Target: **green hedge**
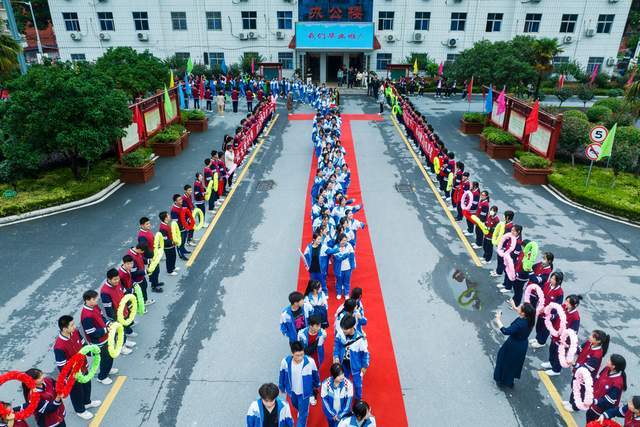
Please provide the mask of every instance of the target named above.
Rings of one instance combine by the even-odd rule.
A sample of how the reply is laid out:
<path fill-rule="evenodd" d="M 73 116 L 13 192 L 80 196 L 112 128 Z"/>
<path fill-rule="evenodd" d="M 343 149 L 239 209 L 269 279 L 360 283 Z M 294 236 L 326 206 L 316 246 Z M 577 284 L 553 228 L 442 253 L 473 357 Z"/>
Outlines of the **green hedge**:
<path fill-rule="evenodd" d="M 535 154 L 528 152 L 520 152 L 517 157 L 520 164 L 524 167 L 530 169 L 545 169 L 550 166 L 550 162 L 546 159 Z"/>
<path fill-rule="evenodd" d="M 489 142 L 495 145 L 513 145 L 518 142 L 517 138 L 508 132 L 494 127 L 487 127 L 482 131 L 482 136 Z"/>
<path fill-rule="evenodd" d="M 82 180 L 75 180 L 70 170 L 67 166 L 45 172 L 39 178 L 19 180 L 17 184 L 17 196 L 6 199 L 2 194 L 7 190 L 12 190 L 11 186 L 4 184 L 0 184 L 0 217 L 25 213 L 35 210 L 59 205 L 88 197 L 102 190 L 112 183 L 117 179 L 118 174 L 114 167 L 115 159 L 107 159 L 96 162 L 90 170 L 88 176 Z"/>
<path fill-rule="evenodd" d="M 197 109 L 193 109 L 191 110 L 181 110 L 181 119 L 182 123 L 184 123 L 188 120 L 203 120 L 207 117 L 204 111 Z"/>
<path fill-rule="evenodd" d="M 603 123 L 609 121 L 613 113 L 611 109 L 603 105 L 595 105 L 587 109 L 586 114 L 590 122 L 595 123 Z"/>
<path fill-rule="evenodd" d="M 573 117 L 579 118 L 584 120 L 587 121 L 589 120 L 588 116 L 583 111 L 572 109 L 574 110 L 570 110 L 563 112 L 563 114 L 564 118 Z"/>
<path fill-rule="evenodd" d="M 122 157 L 122 162 L 125 166 L 132 167 L 141 167 L 149 161 L 152 152 L 150 148 L 140 148 L 130 153 L 126 154 Z"/>
<path fill-rule="evenodd" d="M 463 120 L 467 122 L 474 123 L 485 123 L 486 119 L 486 115 L 482 113 L 474 112 L 468 112 L 463 114 Z"/>
<path fill-rule="evenodd" d="M 149 139 L 149 144 L 162 143 L 171 143 L 179 139 L 186 130 L 184 126 L 180 124 L 174 124 L 169 126 L 155 135 Z"/>
<path fill-rule="evenodd" d="M 614 177 L 612 170 L 594 166 L 591 177 L 589 187 L 584 187 L 589 167 L 585 165 L 579 165 L 572 167 L 570 163 L 554 162 L 554 172 L 549 177 L 549 181 L 554 187 L 572 200 L 589 207 L 640 222 L 640 197 L 638 197 L 638 188 L 640 188 L 640 179 L 632 174 L 622 173 L 615 179 L 615 185 L 611 187 Z"/>

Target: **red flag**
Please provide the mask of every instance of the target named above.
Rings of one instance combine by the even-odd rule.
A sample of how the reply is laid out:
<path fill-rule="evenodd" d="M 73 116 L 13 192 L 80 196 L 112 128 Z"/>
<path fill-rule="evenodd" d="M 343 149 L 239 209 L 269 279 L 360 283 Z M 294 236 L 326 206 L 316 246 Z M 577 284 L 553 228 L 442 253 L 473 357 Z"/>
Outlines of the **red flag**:
<path fill-rule="evenodd" d="M 251 63 L 251 73 L 254 74 L 255 72 L 255 66 L 254 59 L 252 56 Z"/>
<path fill-rule="evenodd" d="M 525 123 L 524 136 L 536 132 L 538 128 L 539 100 L 536 100 L 532 110 L 528 116 Z"/>
<path fill-rule="evenodd" d="M 467 88 L 467 95 L 468 101 L 470 104 L 471 100 L 472 90 L 473 88 L 474 78 L 473 75 Z"/>
<path fill-rule="evenodd" d="M 562 89 L 564 84 L 565 79 L 565 75 L 563 74 L 562 73 L 559 77 L 558 84 L 558 89 Z"/>
<path fill-rule="evenodd" d="M 143 118 L 140 109 L 139 105 L 136 105 L 134 109 L 133 118 L 133 122 L 137 124 L 137 129 L 139 141 L 144 139 L 144 135 L 145 127 Z"/>
<path fill-rule="evenodd" d="M 627 82 L 626 84 L 627 86 L 632 84 L 634 80 L 637 69 L 635 66 L 631 73 L 630 77 Z"/>
<path fill-rule="evenodd" d="M 438 71 L 438 75 L 441 76 L 442 76 L 443 72 L 443 63 L 442 61 L 439 65 Z"/>
<path fill-rule="evenodd" d="M 201 79 L 200 84 L 199 91 L 199 95 L 200 99 L 204 99 L 205 98 L 205 94 L 204 79 Z"/>
<path fill-rule="evenodd" d="M 593 84 L 598 73 L 599 68 L 599 64 L 596 64 L 594 69 L 591 75 L 590 80 L 590 84 Z"/>

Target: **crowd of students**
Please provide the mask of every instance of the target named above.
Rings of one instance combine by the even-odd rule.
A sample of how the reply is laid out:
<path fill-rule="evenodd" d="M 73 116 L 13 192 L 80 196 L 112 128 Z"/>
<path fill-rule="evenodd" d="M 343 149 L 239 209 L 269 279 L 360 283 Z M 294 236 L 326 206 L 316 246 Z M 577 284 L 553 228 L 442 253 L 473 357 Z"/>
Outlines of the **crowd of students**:
<path fill-rule="evenodd" d="M 173 194 L 171 209 L 160 212 L 158 230 L 156 234 L 152 231 L 152 221 L 146 216 L 139 219 L 140 228 L 134 240 L 134 245 L 126 251 L 119 266 L 110 268 L 98 290 L 90 289 L 83 293 L 79 326 L 72 315 L 63 315 L 58 320 L 59 334 L 53 346 L 53 353 L 57 368 L 61 371 L 85 345 L 91 344 L 99 346 L 100 361 L 95 380 L 106 386 L 113 382 L 110 376 L 118 373 L 118 369 L 113 367 L 114 358 L 108 348 L 108 336 L 112 329 L 120 326 L 117 313 L 120 309 L 125 318 L 129 317 L 129 305 L 124 301 L 125 295 L 132 294 L 144 300 L 144 308 L 156 303 L 147 293 L 149 284 L 153 293 L 162 293 L 164 283 L 159 280 L 160 273 L 159 256 L 155 251 L 163 251 L 168 275 L 175 276 L 180 269 L 176 264 L 176 256 L 187 261 L 190 247 L 196 245 L 195 231 L 207 225 L 205 221 L 206 212 L 215 210 L 222 202 L 226 193 L 232 188 L 234 171 L 243 161 L 246 155 L 255 145 L 258 136 L 272 117 L 275 107 L 275 99 L 266 97 L 241 122 L 234 136 L 224 135 L 223 151 L 214 150 L 204 161 L 204 166 L 198 165 L 194 185 L 186 184 L 183 188 L 184 192 Z M 26 371 L 27 375 L 34 380 L 40 399 L 34 413 L 35 420 L 39 427 L 65 426 L 66 409 L 63 400 L 66 396 L 59 391 L 58 382 L 54 375 L 45 375 L 42 370 L 34 368 Z M 93 416 L 89 409 L 99 407 L 102 401 L 91 399 L 92 389 L 90 380 L 84 383 L 76 381 L 70 391 L 69 396 L 75 413 L 84 420 L 91 420 Z M 23 385 L 25 404 L 15 407 L 6 402 L 0 402 L 5 409 L 6 415 L 0 416 L 0 427 L 24 427 L 28 425 L 25 419 L 16 419 L 15 414 L 27 407 L 31 390 Z M 138 321 L 124 327 L 123 345 L 119 354 L 129 355 L 137 344 L 131 339 L 138 335 L 136 331 Z M 88 371 L 88 366 L 83 366 L 81 370 L 85 375 Z"/>
<path fill-rule="evenodd" d="M 587 422 L 617 417 L 625 418 L 625 427 L 640 427 L 640 396 L 632 396 L 625 405 L 621 403 L 627 387 L 625 358 L 618 354 L 607 355 L 610 339 L 608 334 L 601 330 L 590 331 L 587 338 L 577 349 L 575 358 L 564 361 L 569 343 L 559 335 L 551 334 L 545 321 L 548 316 L 553 332 L 561 329 L 561 321 L 567 319 L 564 326 L 578 334 L 580 325 L 579 307 L 582 296 L 573 294 L 565 295 L 563 286 L 564 274 L 554 266 L 555 256 L 550 252 L 543 252 L 540 262 L 535 262 L 531 240 L 525 238 L 523 227 L 515 222 L 516 212 L 506 209 L 501 220 L 498 206 L 491 202 L 489 190 L 473 179 L 462 161 L 457 160 L 455 153 L 445 145 L 426 117 L 416 109 L 409 99 L 400 95 L 391 84 L 391 96 L 398 98 L 401 109 L 394 109 L 395 116 L 404 126 L 408 136 L 422 156 L 441 195 L 457 215 L 456 220 L 465 222 L 467 236 L 472 239 L 474 249 L 482 250 L 482 265 L 493 263 L 493 254 L 497 253 L 496 266 L 489 275 L 499 280 L 496 286 L 500 294 L 509 294 L 508 306 L 519 315 L 508 327 L 503 326 L 500 310 L 496 314 L 495 322 L 501 332 L 509 337 L 498 352 L 493 378 L 499 386 L 513 388 L 515 379 L 520 377 L 528 348 L 541 349 L 550 339 L 548 358 L 541 366 L 549 376 L 561 375 L 564 367 L 575 378 L 577 370 L 582 367 L 587 369 L 593 381 L 593 401 L 586 413 Z M 568 412 L 579 411 L 573 391 L 563 405 Z M 547 308 L 553 303 L 561 305 L 562 314 Z M 585 385 L 578 387 L 581 402 L 585 397 Z M 539 287 L 544 301 L 539 305 L 538 294 L 533 287 Z M 527 301 L 523 301 L 523 294 L 531 294 Z M 535 328 L 535 338 L 529 338 Z"/>
<path fill-rule="evenodd" d="M 310 195 L 312 203 L 311 216 L 313 238 L 301 254 L 310 278 L 304 293 L 292 291 L 287 298 L 289 303 L 282 311 L 280 317 L 280 331 L 288 342 L 290 354 L 281 360 L 278 384 L 270 383 L 263 384 L 258 391 L 260 398 L 251 403 L 247 416 L 247 426 L 252 427 L 294 426 L 288 401 L 279 397 L 280 392 L 285 394 L 297 412 L 297 427 L 307 426 L 310 406 L 320 405 L 329 427 L 376 426 L 368 404 L 363 399 L 363 378 L 369 366 L 370 360 L 365 329 L 367 322 L 360 286 L 351 288 L 351 273 L 356 268 L 357 234 L 366 224 L 352 217 L 361 207 L 348 197 L 350 178 L 349 167 L 345 160 L 345 150 L 340 141 L 342 118 L 332 102 L 330 93 L 324 86 L 317 89 L 318 95 L 311 103 L 316 109 L 311 136 L 316 163 L 316 172 Z M 336 309 L 332 317 L 329 309 L 329 297 L 328 280 L 332 275 L 335 279 Z M 330 362 L 325 362 L 325 347 L 329 335 L 335 335 Z M 330 363 L 329 376 L 321 381 L 319 372 L 323 363 Z M 327 332 L 333 326 L 333 334 Z"/>

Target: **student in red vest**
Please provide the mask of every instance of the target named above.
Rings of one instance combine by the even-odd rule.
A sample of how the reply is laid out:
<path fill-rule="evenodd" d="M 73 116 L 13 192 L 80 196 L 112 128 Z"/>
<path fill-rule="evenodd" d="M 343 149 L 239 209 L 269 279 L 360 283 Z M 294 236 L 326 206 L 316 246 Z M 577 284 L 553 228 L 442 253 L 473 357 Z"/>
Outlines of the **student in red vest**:
<path fill-rule="evenodd" d="M 563 281 L 564 275 L 561 271 L 557 271 L 550 274 L 548 281 L 542 287 L 545 300 L 544 305 L 546 306 L 553 302 L 559 304 L 561 304 L 564 299 L 564 292 L 561 286 Z M 540 348 L 544 346 L 550 334 L 549 331 L 546 327 L 544 314 L 543 313 L 537 317 L 536 326 L 536 337 L 530 340 L 531 348 Z"/>
<path fill-rule="evenodd" d="M 580 315 L 578 309 L 579 304 L 582 299 L 582 295 L 569 295 L 565 300 L 563 306 L 566 316 L 566 327 L 574 330 L 578 335 L 580 322 Z M 541 364 L 541 367 L 547 369 L 545 372 L 550 376 L 559 375 L 562 368 L 559 361 L 558 353 L 561 342 L 560 337 L 552 337 L 549 349 L 549 362 L 545 362 Z M 554 328 L 558 329 L 560 326 L 560 318 L 556 317 L 552 321 Z"/>
<path fill-rule="evenodd" d="M 146 267 L 146 261 L 144 255 L 147 251 L 147 247 L 146 243 L 138 243 L 136 246 L 129 249 L 127 255 L 131 256 L 134 262 L 132 272 L 131 271 L 133 284 L 138 284 L 141 288 L 144 300 L 146 305 L 150 305 L 155 303 L 155 300 L 148 298 L 147 290 Z M 162 287 L 156 287 L 154 292 L 161 293 L 163 292 Z"/>
<path fill-rule="evenodd" d="M 490 207 L 489 214 L 485 221 L 485 225 L 489 231 L 487 235 L 484 236 L 482 245 L 483 251 L 483 258 L 481 261 L 482 264 L 487 264 L 491 261 L 493 253 L 493 246 L 492 239 L 495 228 L 499 222 L 498 211 L 498 207 L 494 205 Z"/>
<path fill-rule="evenodd" d="M 101 355 L 100 366 L 97 377 L 97 381 L 105 385 L 110 385 L 113 381 L 107 376 L 110 374 L 116 374 L 119 370 L 113 367 L 113 360 L 108 352 L 107 341 L 110 322 L 104 317 L 98 305 L 98 293 L 93 290 L 88 290 L 83 295 L 84 304 L 81 310 L 81 324 L 86 338 L 88 342 L 99 346 L 101 350 Z"/>
<path fill-rule="evenodd" d="M 488 191 L 482 191 L 480 195 L 480 199 L 476 209 L 475 214 L 483 223 L 485 223 L 490 209 L 490 199 Z M 479 249 L 483 247 L 484 238 L 484 234 L 481 228 L 476 225 L 475 228 L 475 235 L 476 239 L 473 246 L 475 249 Z"/>
<path fill-rule="evenodd" d="M 159 214 L 160 223 L 159 232 L 163 235 L 164 243 L 164 250 L 168 275 L 174 276 L 178 274 L 179 267 L 176 267 L 176 256 L 177 254 L 175 245 L 173 241 L 173 237 L 170 224 L 171 219 L 169 215 L 165 210 Z"/>
<path fill-rule="evenodd" d="M 187 260 L 186 254 L 192 253 L 185 248 L 187 240 L 188 234 L 188 227 L 189 225 L 186 216 L 186 212 L 183 206 L 183 201 L 182 197 L 178 194 L 173 194 L 173 204 L 171 208 L 170 214 L 172 220 L 176 221 L 179 227 L 181 235 L 181 244 L 177 247 L 177 252 L 180 258 L 184 260 Z"/>
<path fill-rule="evenodd" d="M 204 160 L 205 168 L 204 166 L 203 173 L 205 191 L 209 184 L 209 182 L 213 180 L 215 175 L 214 172 L 214 158 L 217 158 L 217 151 L 213 150 L 211 153 L 212 157 Z M 217 192 L 212 191 L 211 196 L 208 202 L 208 210 L 213 211 L 215 206 L 215 202 L 217 199 Z"/>
<path fill-rule="evenodd" d="M 118 269 L 118 273 L 120 280 L 120 282 L 124 289 L 126 293 L 134 293 L 133 286 L 133 280 L 131 272 L 133 268 L 133 258 L 128 254 L 123 256 L 122 263 Z"/>
<path fill-rule="evenodd" d="M 247 90 L 245 94 L 247 103 L 247 108 L 248 112 L 251 112 L 253 108 L 252 103 L 253 105 L 253 100 L 254 96 L 252 91 L 251 90 Z"/>
<path fill-rule="evenodd" d="M 206 202 L 205 198 L 206 190 L 204 183 L 203 175 L 200 173 L 196 173 L 193 188 L 194 202 L 194 206 L 202 211 L 203 215 L 203 225 L 205 228 L 208 224 L 205 222 L 206 214 Z"/>
<path fill-rule="evenodd" d="M 624 427 L 640 427 L 640 396 L 634 396 L 626 404 L 620 407 L 608 410 L 597 419 L 601 424 L 606 419 L 612 419 L 618 417 L 624 418 Z"/>
<path fill-rule="evenodd" d="M 1 405 L 8 411 L 7 415 L 3 416 L 0 415 L 0 427 L 29 427 L 29 425 L 26 421 L 22 420 L 15 420 L 15 413 L 22 409 L 23 406 L 13 408 L 10 403 L 6 402 L 0 401 L 0 405 Z"/>
<path fill-rule="evenodd" d="M 145 259 L 145 264 L 149 264 L 154 255 L 154 243 L 155 237 L 152 231 L 152 226 L 149 218 L 143 217 L 139 219 L 140 226 L 140 230 L 138 231 L 137 238 L 138 243 L 146 245 L 146 250 L 143 255 Z M 159 293 L 163 292 L 159 288 L 163 286 L 165 282 L 159 282 L 159 274 L 160 270 L 159 264 L 149 276 L 152 292 Z"/>
<path fill-rule="evenodd" d="M 120 307 L 121 301 L 125 295 L 124 290 L 120 284 L 119 276 L 117 270 L 113 268 L 106 273 L 107 278 L 102 284 L 100 290 L 100 297 L 107 319 L 111 322 L 117 322 L 117 313 Z M 124 327 L 125 334 L 124 345 L 121 353 L 126 355 L 131 353 L 131 349 L 137 344 L 133 341 L 128 339 L 128 337 L 134 337 L 138 335 L 132 328 L 133 324 Z M 129 314 L 129 308 L 124 306 L 123 313 L 126 318 Z"/>
<path fill-rule="evenodd" d="M 182 196 L 183 204 L 183 211 L 185 208 L 189 210 L 189 213 L 185 216 L 188 217 L 192 214 L 195 208 L 193 201 L 193 189 L 191 185 L 187 184 L 183 186 L 184 192 Z M 191 225 L 186 227 L 188 231 L 187 236 L 187 240 L 186 245 L 193 246 L 197 244 L 194 242 L 198 240 L 194 238 L 193 224 L 189 224 Z"/>
<path fill-rule="evenodd" d="M 36 368 L 32 368 L 24 372 L 29 376 L 35 380 L 37 389 L 40 395 L 40 400 L 34 415 L 36 419 L 38 427 L 43 427 L 66 426 L 65 419 L 66 414 L 62 395 L 55 392 L 55 387 L 56 381 L 49 377 L 45 377 L 42 371 Z M 28 401 L 31 391 L 22 383 L 22 390 L 25 401 Z"/>
<path fill-rule="evenodd" d="M 232 107 L 233 105 L 233 112 L 236 113 L 238 112 L 238 107 L 239 93 L 237 89 L 235 88 L 234 88 L 231 93 Z"/>
<path fill-rule="evenodd" d="M 504 224 L 505 222 L 504 232 L 505 234 L 510 232 L 513 226 L 514 212 L 510 210 L 506 210 L 504 214 Z M 497 256 L 497 265 L 496 269 L 489 274 L 493 277 L 497 277 L 501 276 L 504 272 L 504 264 L 503 260 L 501 256 Z"/>
<path fill-rule="evenodd" d="M 54 344 L 54 353 L 56 365 L 61 371 L 70 358 L 74 356 L 84 346 L 85 342 L 77 329 L 72 316 L 64 315 L 58 319 L 59 334 Z M 84 383 L 76 381 L 70 393 L 70 397 L 74 410 L 79 417 L 85 420 L 93 419 L 93 414 L 86 409 L 100 406 L 101 402 L 100 400 L 91 401 L 91 381 Z M 86 375 L 87 369 L 86 367 L 82 370 Z"/>
<path fill-rule="evenodd" d="M 626 361 L 624 357 L 618 354 L 612 354 L 605 367 L 603 368 L 594 384 L 593 392 L 594 398 L 593 403 L 586 414 L 586 419 L 587 423 L 596 420 L 607 411 L 617 408 L 619 406 L 623 392 L 627 390 L 626 367 Z"/>

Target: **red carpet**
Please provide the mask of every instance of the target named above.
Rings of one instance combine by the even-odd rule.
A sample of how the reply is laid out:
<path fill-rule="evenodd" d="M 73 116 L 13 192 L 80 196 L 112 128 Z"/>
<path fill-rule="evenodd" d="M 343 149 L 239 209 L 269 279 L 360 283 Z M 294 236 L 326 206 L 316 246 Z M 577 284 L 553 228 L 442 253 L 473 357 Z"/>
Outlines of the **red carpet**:
<path fill-rule="evenodd" d="M 368 323 L 365 328 L 371 356 L 371 362 L 363 381 L 363 399 L 370 404 L 378 425 L 386 427 L 400 427 L 408 425 L 392 341 L 387 320 L 382 292 L 367 224 L 363 230 L 358 231 L 356 254 L 357 267 L 352 274 L 351 288 L 358 286 L 363 288 L 363 302 Z M 348 197 L 356 199 L 356 203 L 362 203 L 362 197 L 350 123 L 351 120 L 382 120 L 377 114 L 347 114 L 342 116 L 343 121 L 341 138 L 342 144 L 346 151 L 346 159 L 351 171 L 351 181 Z M 330 326 L 327 331 L 327 341 L 325 345 L 325 359 L 320 370 L 320 377 L 322 381 L 330 375 L 329 370 L 332 360 L 334 337 L 334 314 L 337 308 L 344 300 L 336 301 L 335 286 L 331 265 L 328 280 L 329 296 L 329 314 Z M 303 252 L 312 237 L 310 194 L 317 164 L 314 156 L 305 197 L 305 209 L 301 248 Z M 312 427 L 327 426 L 326 419 L 321 408 L 321 400 L 315 407 L 311 407 L 308 425 Z M 291 114 L 288 120 L 310 120 L 308 133 L 302 138 L 312 152 L 312 145 L 310 139 L 312 129 L 311 124 L 314 114 Z M 298 282 L 298 290 L 304 292 L 309 276 L 300 258 Z M 365 208 L 354 215 L 359 220 L 366 223 Z"/>

